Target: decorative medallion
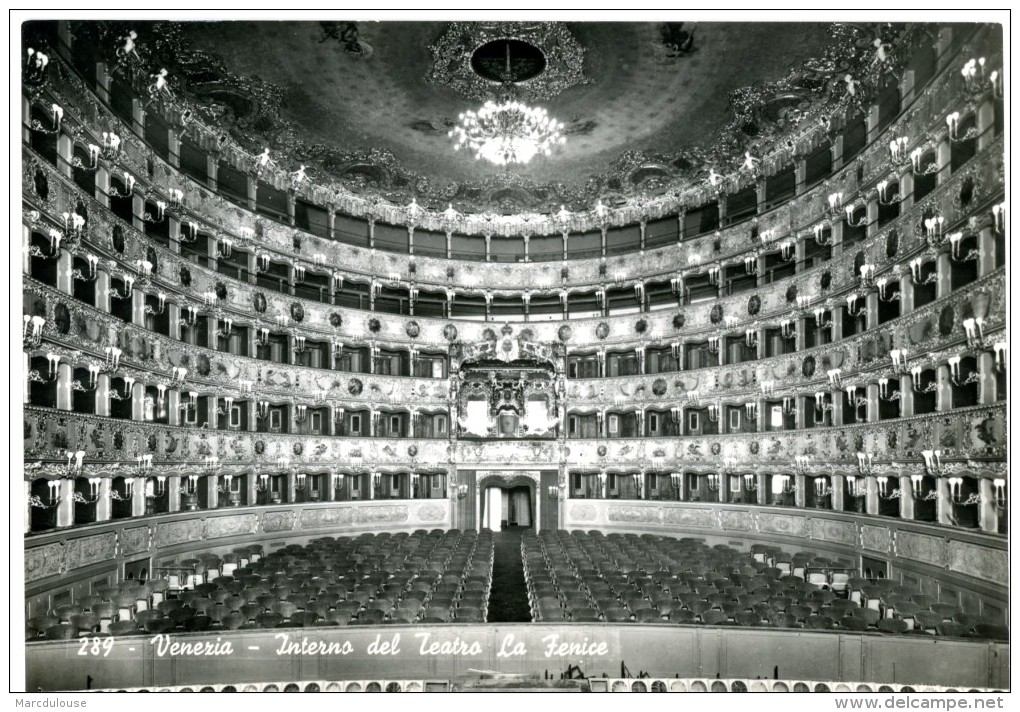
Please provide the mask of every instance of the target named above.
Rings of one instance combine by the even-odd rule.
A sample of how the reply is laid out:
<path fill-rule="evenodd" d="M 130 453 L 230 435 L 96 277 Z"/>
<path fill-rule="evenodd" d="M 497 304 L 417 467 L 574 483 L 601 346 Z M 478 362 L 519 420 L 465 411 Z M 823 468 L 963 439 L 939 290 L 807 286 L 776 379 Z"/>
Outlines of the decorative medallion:
<path fill-rule="evenodd" d="M 329 316 L 329 322 L 332 327 L 338 329 L 342 325 L 343 321 L 341 314 L 335 312 L 331 312 Z"/>
<path fill-rule="evenodd" d="M 407 451 L 408 456 L 412 458 L 416 457 L 418 453 L 418 447 L 413 444 L 408 446 Z"/>
<path fill-rule="evenodd" d="M 753 316 L 757 315 L 760 311 L 761 307 L 761 298 L 757 295 L 752 295 L 749 299 L 747 309 L 749 315 Z"/>
<path fill-rule="evenodd" d="M 802 372 L 805 377 L 810 378 L 815 373 L 816 367 L 816 361 L 814 357 L 809 355 L 804 359 L 802 367 Z"/>
<path fill-rule="evenodd" d="M 520 100 L 545 100 L 556 96 L 567 88 L 592 82 L 583 74 L 584 50 L 562 22 L 452 22 L 440 38 L 430 46 L 434 65 L 426 77 L 427 81 L 446 85 L 468 98 L 483 101 L 491 98 L 500 91 L 504 83 L 511 83 Z"/>
<path fill-rule="evenodd" d="M 826 271 L 821 274 L 820 280 L 820 289 L 825 290 L 830 289 L 832 280 L 831 272 Z"/>
<path fill-rule="evenodd" d="M 182 264 L 179 270 L 179 280 L 181 285 L 188 288 L 191 284 L 191 275 L 190 271 L 187 267 Z"/>
<path fill-rule="evenodd" d="M 303 452 L 303 442 L 295 442 L 292 449 L 295 456 L 301 456 Z"/>
<path fill-rule="evenodd" d="M 219 300 L 225 300 L 228 295 L 228 291 L 226 285 L 222 282 L 217 281 L 215 284 L 214 290 L 216 295 Z"/>
<path fill-rule="evenodd" d="M 893 230 L 887 235 L 886 244 L 886 256 L 891 259 L 895 257 L 898 251 L 899 241 L 897 230 Z"/>
<path fill-rule="evenodd" d="M 261 455 L 264 454 L 266 445 L 264 441 L 260 440 L 257 440 L 254 445 L 254 449 L 257 455 Z"/>
<path fill-rule="evenodd" d="M 711 446 L 711 451 L 712 455 L 717 456 L 721 453 L 721 444 L 717 442 L 713 442 Z"/>
<path fill-rule="evenodd" d="M 791 284 L 788 288 L 786 292 L 786 299 L 788 303 L 795 303 L 798 292 L 796 284 Z"/>
<path fill-rule="evenodd" d="M 710 320 L 712 324 L 716 324 L 720 323 L 723 319 L 723 308 L 721 304 L 717 304 L 712 307 L 710 314 Z"/>
<path fill-rule="evenodd" d="M 644 319 L 639 319 L 635 325 L 635 330 L 638 334 L 642 334 L 646 332 L 648 327 L 648 322 Z"/>
<path fill-rule="evenodd" d="M 419 335 L 420 331 L 420 325 L 415 321 L 411 321 L 406 324 L 405 328 L 405 332 L 409 338 L 415 338 Z"/>
<path fill-rule="evenodd" d="M 303 321 L 305 315 L 303 305 L 300 303 L 296 302 L 292 304 L 290 309 L 291 317 L 294 321 L 299 323 Z"/>
<path fill-rule="evenodd" d="M 457 338 L 458 332 L 455 326 L 451 324 L 446 324 L 443 329 L 443 335 L 449 342 L 453 342 Z"/>
<path fill-rule="evenodd" d="M 941 311 L 939 316 L 938 327 L 940 336 L 946 337 L 952 334 L 955 323 L 955 313 L 952 305 L 945 305 Z"/>
<path fill-rule="evenodd" d="M 368 329 L 371 333 L 378 333 L 381 329 L 381 322 L 376 318 L 370 318 L 367 323 Z"/>
<path fill-rule="evenodd" d="M 600 322 L 596 327 L 595 332 L 596 336 L 601 340 L 603 340 L 609 335 L 610 329 L 609 325 L 604 322 Z"/>
<path fill-rule="evenodd" d="M 667 388 L 667 384 L 664 378 L 658 378 L 653 381 L 652 386 L 652 393 L 656 396 L 663 396 L 666 392 Z"/>
<path fill-rule="evenodd" d="M 572 335 L 572 331 L 570 327 L 566 325 L 564 325 L 559 328 L 557 333 L 559 338 L 561 342 L 565 342 L 569 341 Z"/>
<path fill-rule="evenodd" d="M 357 396 L 361 394 L 363 390 L 363 384 L 361 380 L 356 378 L 352 378 L 348 383 L 348 392 L 353 396 Z"/>
<path fill-rule="evenodd" d="M 672 323 L 674 328 L 678 330 L 682 329 L 685 325 L 686 319 L 685 315 L 682 313 L 677 313 L 673 318 Z"/>

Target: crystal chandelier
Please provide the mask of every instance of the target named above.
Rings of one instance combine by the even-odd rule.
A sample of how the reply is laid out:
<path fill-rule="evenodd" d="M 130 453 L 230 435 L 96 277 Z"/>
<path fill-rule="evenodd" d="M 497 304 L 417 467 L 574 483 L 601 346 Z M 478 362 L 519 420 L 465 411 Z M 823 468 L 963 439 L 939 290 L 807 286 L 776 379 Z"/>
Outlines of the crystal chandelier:
<path fill-rule="evenodd" d="M 489 100 L 477 112 L 469 111 L 460 115 L 458 124 L 448 135 L 455 138 L 455 151 L 465 146 L 474 151 L 476 160 L 483 158 L 496 165 L 526 164 L 537 154 L 549 155 L 555 145 L 565 143 L 565 138 L 562 134 L 563 124 L 548 116 L 544 108 L 526 106 L 519 102 L 510 100 L 497 103 Z"/>

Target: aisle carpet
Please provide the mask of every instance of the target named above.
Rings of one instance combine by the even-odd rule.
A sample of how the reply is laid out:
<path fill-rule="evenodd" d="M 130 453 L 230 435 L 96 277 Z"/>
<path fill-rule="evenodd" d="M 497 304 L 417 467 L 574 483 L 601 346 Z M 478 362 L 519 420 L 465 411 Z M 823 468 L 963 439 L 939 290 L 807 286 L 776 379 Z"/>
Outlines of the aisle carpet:
<path fill-rule="evenodd" d="M 531 615 L 524 575 L 521 551 L 521 528 L 512 528 L 494 534 L 494 557 L 492 579 L 487 616 L 487 622 L 531 622 Z"/>

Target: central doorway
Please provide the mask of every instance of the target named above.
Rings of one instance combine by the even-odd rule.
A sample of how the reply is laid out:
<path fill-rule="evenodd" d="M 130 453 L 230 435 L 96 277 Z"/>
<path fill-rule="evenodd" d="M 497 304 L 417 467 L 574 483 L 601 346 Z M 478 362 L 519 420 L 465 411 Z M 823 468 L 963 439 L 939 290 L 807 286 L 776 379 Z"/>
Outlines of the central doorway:
<path fill-rule="evenodd" d="M 510 486 L 503 484 L 488 484 L 481 489 L 482 495 L 480 503 L 482 528 L 488 528 L 495 532 L 511 529 L 533 529 L 535 520 L 534 487 L 529 485 Z"/>

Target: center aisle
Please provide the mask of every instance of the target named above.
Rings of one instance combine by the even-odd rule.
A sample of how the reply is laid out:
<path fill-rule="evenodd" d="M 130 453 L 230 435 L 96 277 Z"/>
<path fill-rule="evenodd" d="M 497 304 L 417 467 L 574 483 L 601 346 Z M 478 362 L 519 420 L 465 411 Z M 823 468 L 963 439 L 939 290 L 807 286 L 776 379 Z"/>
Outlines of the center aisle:
<path fill-rule="evenodd" d="M 522 529 L 512 528 L 494 534 L 494 557 L 491 586 L 487 614 L 487 622 L 531 622 L 531 613 L 524 574 L 521 549 Z"/>

